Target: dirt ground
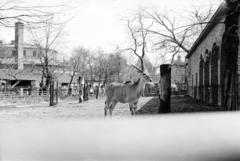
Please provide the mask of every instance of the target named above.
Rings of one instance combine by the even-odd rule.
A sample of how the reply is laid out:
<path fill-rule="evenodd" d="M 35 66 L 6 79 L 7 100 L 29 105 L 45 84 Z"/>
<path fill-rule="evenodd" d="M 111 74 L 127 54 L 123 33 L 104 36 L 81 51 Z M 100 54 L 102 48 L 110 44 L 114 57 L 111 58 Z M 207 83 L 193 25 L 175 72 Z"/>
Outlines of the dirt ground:
<path fill-rule="evenodd" d="M 6 106 L 0 105 L 0 122 L 17 121 L 23 121 L 29 119 L 39 120 L 44 119 L 54 119 L 58 118 L 63 119 L 67 119 L 71 118 L 75 119 L 82 118 L 80 119 L 91 118 L 103 118 L 104 116 L 104 111 L 105 99 L 103 98 L 97 99 L 93 98 L 90 100 L 79 104 L 77 100 L 70 100 L 60 101 L 58 105 L 54 107 L 49 107 L 47 102 L 39 104 L 31 105 L 8 105 Z M 128 104 L 124 104 L 118 103 L 120 104 L 117 104 L 113 112 L 113 117 L 129 117 L 131 116 Z M 138 104 L 138 109 L 139 109 L 145 104 L 153 98 L 151 97 L 141 97 Z"/>
<path fill-rule="evenodd" d="M 223 111 L 223 109 L 222 107 L 214 106 L 210 106 L 197 101 L 188 96 L 184 96 L 182 97 L 172 97 L 171 100 L 171 113 L 179 113 L 198 112 L 202 112 L 219 111 Z M 138 114 L 157 114 L 158 112 L 159 101 L 158 97 L 154 97 L 143 106 L 138 112 Z"/>
<path fill-rule="evenodd" d="M 47 102 L 39 104 L 31 105 L 8 105 L 6 106 L 0 105 L 0 122 L 17 121 L 23 121 L 29 119 L 37 120 L 56 119 L 79 119 L 100 118 L 104 118 L 104 103 L 105 101 L 103 97 L 99 99 L 92 98 L 91 100 L 81 103 L 76 100 L 70 100 L 60 101 L 58 105 L 54 107 L 49 107 Z M 218 111 L 222 111 L 221 107 L 212 106 L 208 106 L 196 101 L 189 97 L 171 97 L 171 112 L 174 113 L 202 112 Z M 158 114 L 159 102 L 158 97 L 143 97 L 139 99 L 137 115 L 149 115 Z M 113 112 L 113 118 L 119 118 L 129 117 L 131 116 L 128 104 L 123 104 L 119 103 L 116 107 Z"/>

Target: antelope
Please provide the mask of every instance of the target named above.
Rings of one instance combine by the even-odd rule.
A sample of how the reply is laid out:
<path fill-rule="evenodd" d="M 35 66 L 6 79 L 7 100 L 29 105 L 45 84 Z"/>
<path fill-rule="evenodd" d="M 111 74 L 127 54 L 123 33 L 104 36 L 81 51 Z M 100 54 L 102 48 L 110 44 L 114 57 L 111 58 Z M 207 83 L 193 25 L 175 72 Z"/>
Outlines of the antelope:
<path fill-rule="evenodd" d="M 135 66 L 133 66 L 137 71 L 140 75 L 140 78 L 135 82 L 118 83 L 115 82 L 108 85 L 105 90 L 106 98 L 104 112 L 105 118 L 107 115 L 109 109 L 110 116 L 111 118 L 112 114 L 113 110 L 118 102 L 123 103 L 128 103 L 132 115 L 135 115 L 137 108 L 137 104 L 140 97 L 143 94 L 145 85 L 148 82 L 152 82 L 151 78 L 142 71 Z M 151 86 L 154 83 L 150 83 Z"/>

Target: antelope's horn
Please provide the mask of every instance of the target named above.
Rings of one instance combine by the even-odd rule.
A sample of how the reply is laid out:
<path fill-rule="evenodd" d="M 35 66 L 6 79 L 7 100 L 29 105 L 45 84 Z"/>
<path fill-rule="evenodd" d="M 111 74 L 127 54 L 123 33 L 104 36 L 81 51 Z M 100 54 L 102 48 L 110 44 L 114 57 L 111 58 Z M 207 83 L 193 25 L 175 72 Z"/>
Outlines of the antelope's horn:
<path fill-rule="evenodd" d="M 132 65 L 132 67 L 136 69 L 138 72 L 142 73 L 144 72 L 137 67 L 138 66 Z"/>

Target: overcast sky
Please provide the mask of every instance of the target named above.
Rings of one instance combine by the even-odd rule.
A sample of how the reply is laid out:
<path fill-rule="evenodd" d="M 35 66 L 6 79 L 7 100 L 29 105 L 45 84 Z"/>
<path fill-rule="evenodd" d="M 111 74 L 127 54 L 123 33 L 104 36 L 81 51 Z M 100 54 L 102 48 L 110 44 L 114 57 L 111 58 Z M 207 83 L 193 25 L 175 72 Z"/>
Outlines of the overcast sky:
<path fill-rule="evenodd" d="M 128 31 L 126 27 L 126 23 L 125 19 L 135 12 L 140 8 L 152 7 L 158 10 L 170 10 L 177 15 L 180 15 L 189 10 L 194 6 L 200 6 L 205 7 L 211 4 L 216 7 L 220 4 L 221 0 L 154 0 L 50 0 L 34 0 L 34 2 L 30 0 L 24 0 L 24 4 L 38 5 L 42 5 L 67 4 L 68 8 L 65 12 L 66 16 L 74 17 L 67 25 L 65 29 L 66 33 L 63 40 L 64 44 L 63 46 L 65 54 L 69 55 L 74 48 L 78 46 L 83 46 L 90 49 L 95 49 L 100 48 L 108 52 L 113 51 L 117 45 L 123 46 L 127 46 L 128 35 Z M 0 39 L 8 42 L 14 38 L 14 30 L 11 28 L 3 30 L 1 27 L 0 35 Z"/>

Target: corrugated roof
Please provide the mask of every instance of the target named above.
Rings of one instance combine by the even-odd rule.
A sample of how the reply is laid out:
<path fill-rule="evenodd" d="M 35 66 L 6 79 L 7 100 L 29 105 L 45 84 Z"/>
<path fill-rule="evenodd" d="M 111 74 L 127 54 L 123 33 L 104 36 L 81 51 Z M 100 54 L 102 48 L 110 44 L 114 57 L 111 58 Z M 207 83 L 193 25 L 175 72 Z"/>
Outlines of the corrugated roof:
<path fill-rule="evenodd" d="M 0 48 L 15 48 L 15 44 L 9 43 L 11 44 L 2 44 L 1 43 Z M 32 44 L 24 43 L 23 46 L 25 48 L 38 48 L 36 46 Z"/>
<path fill-rule="evenodd" d="M 5 80 L 25 80 L 34 81 L 32 80 L 39 81 L 40 83 L 41 79 L 41 75 L 42 76 L 40 72 L 36 72 L 27 70 L 14 70 L 4 69 L 0 69 L 0 79 Z M 61 83 L 69 83 L 71 78 L 71 76 L 69 74 L 65 73 L 58 73 L 60 74 L 55 74 L 56 80 L 60 82 Z M 77 77 L 74 77 L 73 82 L 73 83 L 77 83 Z"/>
<path fill-rule="evenodd" d="M 9 80 L 35 80 L 40 81 L 41 79 L 41 74 L 39 73 L 30 72 L 26 70 L 20 70 L 0 69 L 0 79 Z"/>
<path fill-rule="evenodd" d="M 189 53 L 187 54 L 186 58 L 189 58 L 192 54 L 197 48 L 209 33 L 215 26 L 217 24 L 218 24 L 225 14 L 227 9 L 225 3 L 222 3 L 212 17 L 209 22 L 201 33 L 200 35 L 194 43 L 191 48 Z"/>
<path fill-rule="evenodd" d="M 56 78 L 57 81 L 61 83 L 69 83 L 71 78 L 71 76 L 69 74 L 65 73 L 58 73 L 60 74 L 55 74 Z M 76 75 L 73 79 L 72 83 L 76 83 L 79 81 L 77 80 L 78 78 Z"/>

